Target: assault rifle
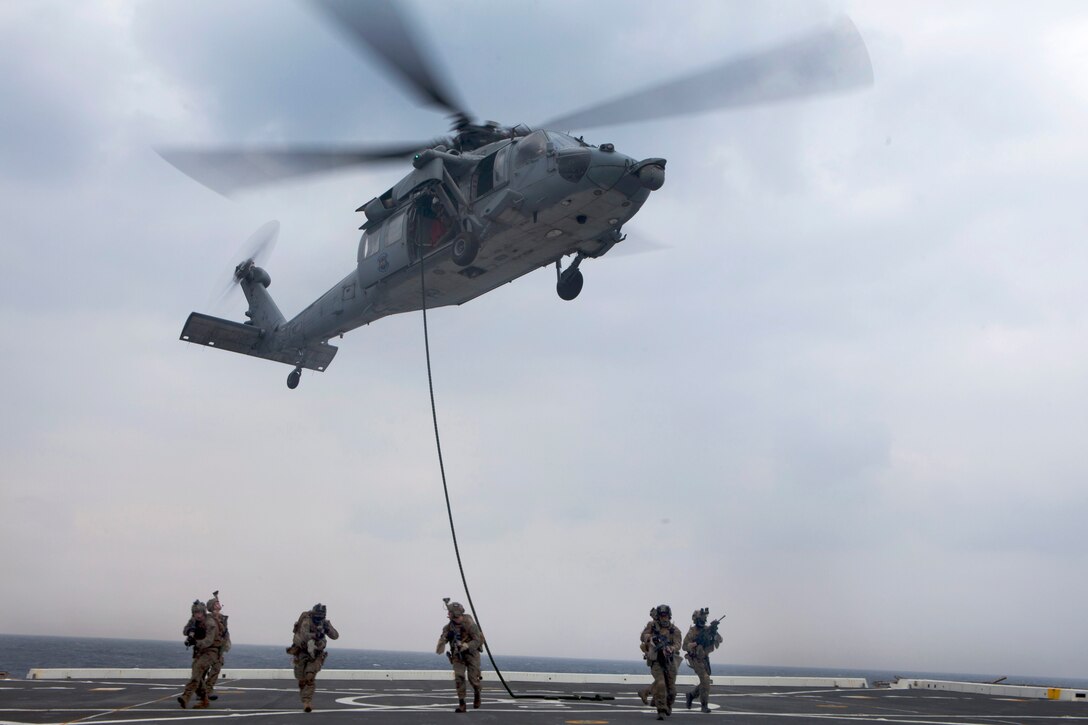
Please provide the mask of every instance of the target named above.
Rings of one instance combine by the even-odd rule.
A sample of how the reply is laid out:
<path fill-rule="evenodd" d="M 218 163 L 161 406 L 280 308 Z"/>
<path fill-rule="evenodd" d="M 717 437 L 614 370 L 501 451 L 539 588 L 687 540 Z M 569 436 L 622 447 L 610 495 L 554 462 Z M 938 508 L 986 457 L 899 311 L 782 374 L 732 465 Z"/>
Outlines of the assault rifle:
<path fill-rule="evenodd" d="M 696 636 L 696 643 L 704 648 L 709 648 L 713 646 L 718 633 L 718 625 L 726 616 L 724 613 L 722 616 L 714 620 L 708 625 Z M 709 613 L 709 609 L 704 609 L 703 612 Z"/>
<path fill-rule="evenodd" d="M 327 640 L 326 636 L 327 630 L 327 620 L 322 618 L 312 620 L 313 628 L 311 634 L 311 638 L 306 641 L 307 651 L 311 658 L 316 658 L 319 653 L 324 651 L 327 644 Z"/>
<path fill-rule="evenodd" d="M 667 667 L 671 658 L 674 654 L 671 650 L 671 642 L 668 636 L 659 633 L 651 635 L 651 646 L 653 650 L 653 660 L 657 661 L 663 667 Z"/>
<path fill-rule="evenodd" d="M 462 646 L 464 635 L 462 627 L 455 624 L 451 620 L 446 638 L 451 650 L 446 654 L 452 663 L 453 659 L 464 660 L 464 653 Z"/>
<path fill-rule="evenodd" d="M 187 649 L 193 646 L 197 640 L 197 624 L 195 620 L 191 618 L 188 622 L 183 630 L 183 634 L 185 637 L 184 644 Z"/>
<path fill-rule="evenodd" d="M 203 640 L 206 636 L 206 630 L 204 622 L 197 622 L 194 618 L 190 618 L 183 630 L 183 635 L 186 637 L 184 642 L 186 649 L 194 646 L 198 641 Z"/>

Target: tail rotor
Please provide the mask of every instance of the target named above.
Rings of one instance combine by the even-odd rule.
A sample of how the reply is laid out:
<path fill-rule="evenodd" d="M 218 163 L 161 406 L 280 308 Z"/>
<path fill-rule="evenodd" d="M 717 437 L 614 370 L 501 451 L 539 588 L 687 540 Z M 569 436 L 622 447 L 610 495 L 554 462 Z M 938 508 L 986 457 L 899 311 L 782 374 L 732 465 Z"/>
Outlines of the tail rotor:
<path fill-rule="evenodd" d="M 278 238 L 280 227 L 280 222 L 273 220 L 264 224 L 251 234 L 249 238 L 241 245 L 233 256 L 232 260 L 238 260 L 228 279 L 217 285 L 213 304 L 218 308 L 244 278 L 255 273 L 263 273 L 259 265 L 264 263 L 270 256 Z"/>

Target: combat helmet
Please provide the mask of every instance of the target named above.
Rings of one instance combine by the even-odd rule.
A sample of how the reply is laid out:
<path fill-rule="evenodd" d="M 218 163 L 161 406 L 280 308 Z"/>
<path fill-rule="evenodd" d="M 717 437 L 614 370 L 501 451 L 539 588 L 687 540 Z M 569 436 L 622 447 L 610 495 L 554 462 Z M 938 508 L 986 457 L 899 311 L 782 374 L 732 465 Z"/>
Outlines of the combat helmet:
<path fill-rule="evenodd" d="M 213 597 L 206 602 L 206 607 L 208 611 L 214 611 L 214 607 L 219 604 L 218 595 L 218 590 L 213 592 Z"/>
<path fill-rule="evenodd" d="M 693 623 L 700 624 L 705 624 L 706 621 L 709 614 L 709 608 L 702 608 L 694 611 L 692 615 L 692 619 Z"/>
<path fill-rule="evenodd" d="M 447 604 L 447 608 L 450 614 L 455 617 L 459 617 L 465 614 L 465 609 L 463 605 L 458 602 L 451 602 Z"/>
<path fill-rule="evenodd" d="M 205 603 L 195 599 L 191 607 L 191 613 L 195 615 L 196 614 L 207 614 L 207 608 Z"/>
<path fill-rule="evenodd" d="M 326 618 L 327 611 L 327 607 L 320 603 L 316 603 L 311 610 L 311 614 L 314 620 L 321 620 Z"/>
<path fill-rule="evenodd" d="M 657 618 L 665 617 L 672 618 L 671 606 L 664 604 L 655 607 L 655 614 Z"/>

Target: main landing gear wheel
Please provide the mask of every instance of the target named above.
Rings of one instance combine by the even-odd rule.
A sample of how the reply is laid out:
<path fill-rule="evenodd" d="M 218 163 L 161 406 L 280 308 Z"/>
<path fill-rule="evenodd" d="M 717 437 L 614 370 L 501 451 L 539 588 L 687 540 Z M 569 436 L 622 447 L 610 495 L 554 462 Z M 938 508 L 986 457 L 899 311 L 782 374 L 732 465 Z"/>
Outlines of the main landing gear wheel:
<path fill-rule="evenodd" d="M 574 300 L 579 294 L 583 286 L 584 280 L 583 276 L 580 270 L 575 269 L 570 275 L 563 275 L 557 283 L 556 289 L 559 297 L 566 301 Z"/>
<path fill-rule="evenodd" d="M 454 261 L 458 266 L 465 267 L 471 264 L 477 256 L 480 246 L 479 241 L 473 237 L 466 234 L 461 234 L 456 238 L 452 244 L 451 255 Z"/>
<path fill-rule="evenodd" d="M 297 367 L 287 376 L 287 388 L 294 390 L 299 384 L 302 371 L 302 367 Z"/>

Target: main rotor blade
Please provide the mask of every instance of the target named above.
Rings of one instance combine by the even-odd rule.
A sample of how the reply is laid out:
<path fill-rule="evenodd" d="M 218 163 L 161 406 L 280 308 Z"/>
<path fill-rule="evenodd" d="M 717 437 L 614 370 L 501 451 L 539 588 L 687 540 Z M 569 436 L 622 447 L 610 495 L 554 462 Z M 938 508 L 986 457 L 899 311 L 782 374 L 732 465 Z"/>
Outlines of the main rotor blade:
<path fill-rule="evenodd" d="M 211 189 L 226 196 L 240 189 L 308 174 L 327 171 L 345 167 L 404 159 L 434 142 L 396 144 L 368 149 L 355 147 L 335 148 L 271 148 L 200 150 L 184 149 L 156 149 L 162 158 L 190 177 Z"/>
<path fill-rule="evenodd" d="M 434 64 L 429 62 L 413 36 L 411 24 L 394 0 L 314 0 L 315 4 L 332 21 L 332 25 L 357 46 L 367 48 L 400 76 L 414 92 L 420 96 L 426 105 L 438 106 L 454 115 L 468 117 L 467 113 L 448 86 L 442 82 L 434 71 Z"/>
<path fill-rule="evenodd" d="M 699 72 L 654 86 L 547 122 L 542 127 L 560 130 L 572 130 L 683 115 L 714 109 L 754 105 L 851 89 L 873 84 L 872 68 L 866 45 L 851 20 L 844 17 L 829 29 L 809 34 L 787 44 L 728 61 Z"/>

